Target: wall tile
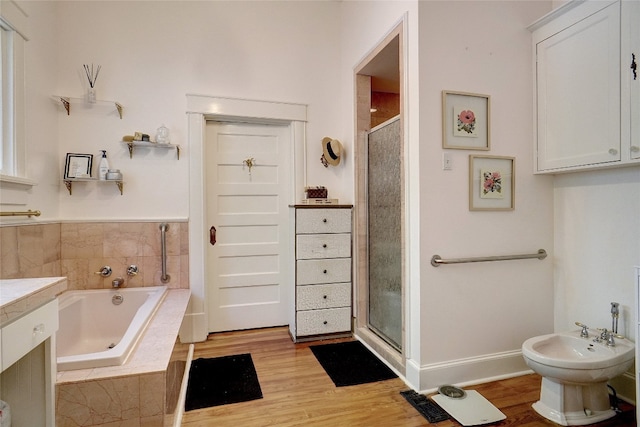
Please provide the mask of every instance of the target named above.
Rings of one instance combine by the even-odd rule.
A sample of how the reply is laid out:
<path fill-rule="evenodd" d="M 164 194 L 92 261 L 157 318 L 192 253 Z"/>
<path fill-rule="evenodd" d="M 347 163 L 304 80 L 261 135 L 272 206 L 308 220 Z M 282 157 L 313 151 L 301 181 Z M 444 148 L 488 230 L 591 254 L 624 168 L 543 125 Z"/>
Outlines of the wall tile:
<path fill-rule="evenodd" d="M 68 224 L 61 224 L 60 240 L 61 244 L 61 259 L 83 259 L 101 257 L 103 256 L 103 238 L 104 234 L 103 224 L 97 223 L 72 223 Z"/>

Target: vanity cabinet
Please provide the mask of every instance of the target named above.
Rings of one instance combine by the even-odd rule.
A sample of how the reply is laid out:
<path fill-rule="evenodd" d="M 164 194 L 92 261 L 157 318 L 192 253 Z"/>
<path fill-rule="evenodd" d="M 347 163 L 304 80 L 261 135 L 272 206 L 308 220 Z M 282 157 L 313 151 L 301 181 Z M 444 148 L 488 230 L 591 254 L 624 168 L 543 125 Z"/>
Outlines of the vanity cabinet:
<path fill-rule="evenodd" d="M 535 102 L 534 145 L 536 173 L 556 173 L 577 170 L 640 164 L 640 148 L 638 127 L 640 95 L 639 91 L 640 79 L 634 76 L 632 67 L 633 57 L 638 62 L 640 40 L 635 23 L 640 20 L 640 14 L 637 2 L 615 1 L 575 0 L 563 5 L 530 26 L 533 36 Z"/>
<path fill-rule="evenodd" d="M 296 342 L 316 339 L 321 337 L 351 335 L 352 302 L 352 205 L 339 205 L 318 207 L 303 205 L 292 206 L 292 235 L 296 237 L 293 245 L 294 249 L 295 295 L 295 317 L 290 326 L 291 335 Z"/>

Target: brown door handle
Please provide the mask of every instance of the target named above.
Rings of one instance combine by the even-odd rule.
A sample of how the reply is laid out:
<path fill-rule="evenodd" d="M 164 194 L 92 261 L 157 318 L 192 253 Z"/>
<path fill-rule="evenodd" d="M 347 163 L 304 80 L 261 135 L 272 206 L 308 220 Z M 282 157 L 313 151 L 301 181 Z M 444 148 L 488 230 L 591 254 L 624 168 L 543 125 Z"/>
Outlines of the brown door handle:
<path fill-rule="evenodd" d="M 216 244 L 216 233 L 217 231 L 215 227 L 213 226 L 211 226 L 210 231 L 210 243 L 212 246 Z"/>

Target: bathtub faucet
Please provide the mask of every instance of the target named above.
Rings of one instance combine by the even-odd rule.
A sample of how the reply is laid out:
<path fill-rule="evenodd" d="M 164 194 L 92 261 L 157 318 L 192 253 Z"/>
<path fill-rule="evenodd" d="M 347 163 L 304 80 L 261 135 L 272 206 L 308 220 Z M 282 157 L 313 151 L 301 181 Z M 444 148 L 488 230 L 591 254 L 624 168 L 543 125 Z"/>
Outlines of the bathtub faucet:
<path fill-rule="evenodd" d="M 113 288 L 119 288 L 123 286 L 124 284 L 124 280 L 122 277 L 118 277 L 112 281 L 112 284 Z"/>

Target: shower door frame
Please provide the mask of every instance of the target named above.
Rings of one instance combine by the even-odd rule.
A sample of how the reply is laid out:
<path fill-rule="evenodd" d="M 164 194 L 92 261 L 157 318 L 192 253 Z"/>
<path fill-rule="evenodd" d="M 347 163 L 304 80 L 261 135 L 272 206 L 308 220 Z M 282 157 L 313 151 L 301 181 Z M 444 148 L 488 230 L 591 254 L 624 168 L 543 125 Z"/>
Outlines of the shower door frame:
<path fill-rule="evenodd" d="M 405 210 L 406 158 L 405 125 L 404 115 L 406 98 L 405 74 L 406 48 L 404 43 L 406 27 L 405 16 L 383 39 L 354 69 L 355 103 L 355 161 L 356 206 L 354 219 L 355 225 L 355 290 L 355 320 L 354 329 L 355 335 L 372 349 L 403 376 L 406 371 L 407 338 L 406 323 L 406 252 L 406 214 Z M 400 140 L 402 154 L 401 163 L 401 200 L 403 208 L 401 212 L 402 284 L 401 296 L 402 300 L 402 340 L 400 352 L 369 328 L 368 309 L 369 300 L 368 295 L 368 223 L 366 167 L 368 160 L 366 156 L 367 135 L 371 128 L 371 84 L 372 76 L 364 74 L 366 67 L 389 45 L 397 38 L 399 45 L 400 110 Z"/>

